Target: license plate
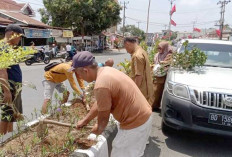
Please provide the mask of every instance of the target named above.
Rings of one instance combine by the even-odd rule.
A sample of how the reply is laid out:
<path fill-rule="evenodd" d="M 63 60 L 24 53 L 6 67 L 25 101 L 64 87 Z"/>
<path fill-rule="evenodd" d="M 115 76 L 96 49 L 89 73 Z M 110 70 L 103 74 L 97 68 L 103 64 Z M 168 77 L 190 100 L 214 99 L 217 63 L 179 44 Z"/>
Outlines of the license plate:
<path fill-rule="evenodd" d="M 221 114 L 210 113 L 209 116 L 208 123 L 216 124 L 221 125 L 228 126 L 232 127 L 232 116 L 225 115 Z"/>

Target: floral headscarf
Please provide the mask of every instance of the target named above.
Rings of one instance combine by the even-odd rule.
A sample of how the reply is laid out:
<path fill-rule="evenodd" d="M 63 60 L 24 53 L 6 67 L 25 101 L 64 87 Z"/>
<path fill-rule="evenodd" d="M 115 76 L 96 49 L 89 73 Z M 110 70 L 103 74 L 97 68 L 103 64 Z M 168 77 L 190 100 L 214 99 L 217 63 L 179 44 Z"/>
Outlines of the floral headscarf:
<path fill-rule="evenodd" d="M 163 41 L 161 42 L 160 42 L 158 46 L 162 49 L 162 53 L 158 52 L 155 56 L 154 58 L 154 62 L 155 64 L 159 64 L 161 62 L 159 61 L 164 61 L 164 60 L 168 54 L 171 54 L 173 52 L 172 47 L 168 42 L 164 41 Z"/>

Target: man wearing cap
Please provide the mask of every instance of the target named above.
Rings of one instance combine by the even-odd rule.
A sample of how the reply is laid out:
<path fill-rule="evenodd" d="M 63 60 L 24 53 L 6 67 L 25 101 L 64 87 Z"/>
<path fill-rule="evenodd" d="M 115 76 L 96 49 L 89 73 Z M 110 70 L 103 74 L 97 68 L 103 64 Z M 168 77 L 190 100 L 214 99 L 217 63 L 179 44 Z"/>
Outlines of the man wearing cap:
<path fill-rule="evenodd" d="M 19 95 L 15 98 L 17 90 L 22 82 L 22 73 L 19 64 L 11 66 L 7 69 L 0 69 L 0 83 L 2 84 L 3 94 L 3 102 L 6 104 L 11 103 L 13 99 L 14 101 L 15 99 L 15 103 L 14 105 L 19 112 L 21 113 L 23 112 L 22 107 L 21 92 L 17 94 Z M 13 117 L 13 112 L 12 108 L 6 105 L 2 105 L 1 108 L 2 112 L 0 126 L 0 135 L 2 134 L 3 135 L 7 133 L 8 132 L 12 132 L 13 130 L 13 124 L 16 120 L 14 116 Z M 8 25 L 5 31 L 5 42 L 12 46 L 17 46 L 21 40 L 21 36 L 23 36 L 23 31 L 20 27 L 20 26 L 14 24 Z M 9 84 L 11 88 L 5 88 L 9 86 Z"/>
<path fill-rule="evenodd" d="M 62 104 L 68 101 L 69 93 L 70 92 L 66 91 L 66 88 L 63 82 L 66 80 L 68 80 L 72 88 L 78 95 L 82 95 L 76 84 L 73 76 L 73 72 L 68 70 L 71 68 L 72 62 L 66 62 L 68 63 L 63 63 L 59 64 L 52 68 L 48 71 L 46 71 L 44 75 L 45 79 L 42 83 L 43 83 L 44 89 L 44 102 L 42 108 L 42 113 L 44 114 L 48 113 L 47 112 L 48 103 L 50 103 L 53 93 L 54 89 L 56 89 L 59 93 L 63 93 L 63 99 L 61 103 Z M 79 78 L 79 77 L 75 72 L 76 77 L 80 87 L 82 90 L 86 87 L 84 87 L 84 82 L 83 80 Z"/>
<path fill-rule="evenodd" d="M 76 72 L 83 79 L 88 82 L 96 81 L 94 89 L 94 93 L 96 100 L 90 111 L 85 118 L 78 122 L 76 127 L 79 129 L 86 125 L 93 119 L 98 116 L 98 121 L 92 130 L 92 133 L 98 135 L 102 133 L 106 127 L 109 121 L 110 113 L 112 113 L 114 117 L 120 124 L 118 127 L 118 132 L 113 142 L 112 146 L 112 150 L 111 157 L 139 157 L 143 155 L 152 125 L 151 111 L 151 107 L 133 80 L 123 73 L 114 68 L 110 67 L 98 67 L 93 56 L 90 52 L 85 51 L 79 53 L 74 56 L 73 61 L 72 70 Z"/>

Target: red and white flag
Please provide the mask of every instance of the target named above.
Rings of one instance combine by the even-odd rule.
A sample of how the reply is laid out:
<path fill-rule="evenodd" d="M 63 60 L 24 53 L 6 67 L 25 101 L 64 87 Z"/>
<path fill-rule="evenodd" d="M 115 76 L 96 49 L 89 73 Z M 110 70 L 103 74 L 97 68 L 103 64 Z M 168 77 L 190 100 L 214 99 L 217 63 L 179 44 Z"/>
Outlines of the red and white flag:
<path fill-rule="evenodd" d="M 190 35 L 188 35 L 188 39 L 192 39 L 193 37 Z"/>
<path fill-rule="evenodd" d="M 197 28 L 194 28 L 194 31 L 199 32 L 201 32 L 201 29 Z"/>
<path fill-rule="evenodd" d="M 221 31 L 220 30 L 216 30 L 217 35 L 220 36 L 221 35 Z"/>
<path fill-rule="evenodd" d="M 171 25 L 176 26 L 176 24 L 171 18 Z"/>
<path fill-rule="evenodd" d="M 170 13 L 172 15 L 175 11 L 176 13 L 176 5 L 174 5 Z"/>

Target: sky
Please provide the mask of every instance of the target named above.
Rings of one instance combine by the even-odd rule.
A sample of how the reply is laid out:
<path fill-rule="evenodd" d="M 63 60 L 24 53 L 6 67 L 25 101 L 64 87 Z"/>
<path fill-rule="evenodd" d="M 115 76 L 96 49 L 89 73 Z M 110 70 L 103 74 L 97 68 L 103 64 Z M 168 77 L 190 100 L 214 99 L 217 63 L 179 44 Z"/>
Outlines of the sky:
<path fill-rule="evenodd" d="M 172 19 L 177 23 L 176 27 L 172 26 L 172 31 L 192 31 L 193 27 L 193 23 L 195 20 L 195 27 L 200 29 L 211 28 L 217 28 L 219 27 L 214 25 L 218 22 L 220 18 L 220 5 L 216 5 L 220 0 L 177 0 L 173 2 L 176 6 L 176 11 L 173 15 Z M 152 33 L 156 32 L 160 32 L 165 29 L 165 24 L 167 27 L 169 22 L 170 0 L 151 0 L 150 13 L 150 22 L 148 32 Z M 119 0 L 120 5 L 123 5 L 123 1 L 128 2 L 126 12 L 126 22 L 125 20 L 126 25 L 136 25 L 138 28 L 138 23 L 139 21 L 139 28 L 146 31 L 147 12 L 149 0 Z M 43 7 L 42 0 L 15 0 L 16 2 L 21 3 L 29 2 L 32 7 L 37 13 L 35 18 L 40 21 L 40 16 L 37 10 Z M 226 5 L 225 20 L 225 24 L 229 24 L 232 28 L 232 1 Z M 123 11 L 121 11 L 121 17 L 123 17 Z M 118 26 L 121 27 L 121 24 Z"/>

